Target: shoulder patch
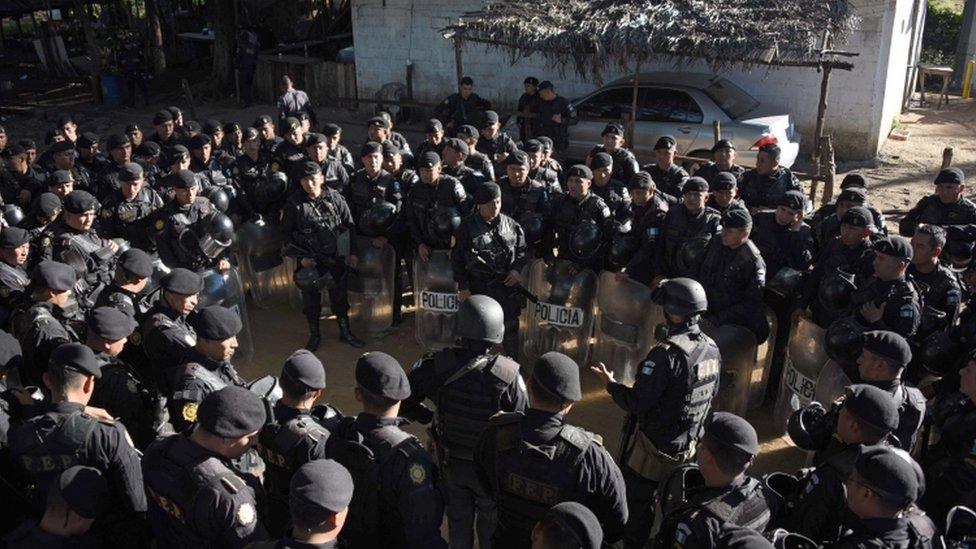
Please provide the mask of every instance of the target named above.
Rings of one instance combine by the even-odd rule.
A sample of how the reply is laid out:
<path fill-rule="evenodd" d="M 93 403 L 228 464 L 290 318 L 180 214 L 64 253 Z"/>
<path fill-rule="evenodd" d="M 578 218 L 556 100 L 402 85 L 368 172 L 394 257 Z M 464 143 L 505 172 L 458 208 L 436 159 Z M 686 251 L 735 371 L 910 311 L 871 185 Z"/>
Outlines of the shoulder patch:
<path fill-rule="evenodd" d="M 914 309 L 912 303 L 907 303 L 909 304 L 902 305 L 899 312 L 901 318 L 912 318 L 914 315 Z"/>
<path fill-rule="evenodd" d="M 189 422 L 197 422 L 197 415 L 198 403 L 185 403 L 182 409 L 182 415 L 183 419 Z"/>
<path fill-rule="evenodd" d="M 101 216 L 104 218 L 108 218 L 112 216 L 112 211 L 106 208 L 103 208 L 101 212 Z"/>
<path fill-rule="evenodd" d="M 154 225 L 155 229 L 158 230 L 163 230 L 165 227 L 165 220 L 163 219 L 157 219 Z"/>
<path fill-rule="evenodd" d="M 253 523 L 256 519 L 256 512 L 254 506 L 250 503 L 244 503 L 239 506 L 235 514 L 236 519 L 239 524 L 243 526 L 247 526 Z"/>
<path fill-rule="evenodd" d="M 422 465 L 418 463 L 413 463 L 409 468 L 409 475 L 411 482 L 415 485 L 419 485 L 423 484 L 426 479 L 426 471 Z"/>
<path fill-rule="evenodd" d="M 646 360 L 641 364 L 640 375 L 650 375 L 654 372 L 655 364 L 652 360 Z"/>

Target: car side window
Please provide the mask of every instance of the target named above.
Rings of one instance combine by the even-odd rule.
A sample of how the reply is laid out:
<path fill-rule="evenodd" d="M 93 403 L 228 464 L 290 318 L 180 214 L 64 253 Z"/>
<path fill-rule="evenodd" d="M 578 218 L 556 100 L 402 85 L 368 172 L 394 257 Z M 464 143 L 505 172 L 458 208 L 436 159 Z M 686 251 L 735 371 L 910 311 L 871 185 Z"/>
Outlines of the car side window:
<path fill-rule="evenodd" d="M 637 117 L 637 121 L 682 123 L 693 124 L 699 124 L 703 122 L 703 112 L 693 98 L 683 91 L 659 88 L 644 88 L 641 92 Z"/>
<path fill-rule="evenodd" d="M 631 112 L 632 88 L 616 88 L 601 92 L 585 100 L 576 106 L 577 116 L 582 119 L 620 120 Z"/>

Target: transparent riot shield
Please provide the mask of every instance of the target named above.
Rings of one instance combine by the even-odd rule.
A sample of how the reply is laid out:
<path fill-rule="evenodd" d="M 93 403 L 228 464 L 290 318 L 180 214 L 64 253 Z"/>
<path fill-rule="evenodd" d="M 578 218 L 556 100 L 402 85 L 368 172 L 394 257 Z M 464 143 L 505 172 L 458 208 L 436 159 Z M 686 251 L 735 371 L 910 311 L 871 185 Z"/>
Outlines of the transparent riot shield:
<path fill-rule="evenodd" d="M 392 329 L 394 285 L 394 279 L 396 263 L 396 254 L 391 245 L 386 243 L 380 248 L 374 247 L 372 238 L 364 237 L 356 237 L 358 246 L 358 263 L 356 269 L 349 272 L 348 297 L 350 308 L 349 317 L 353 332 L 366 339 L 377 339 L 387 334 Z"/>
<path fill-rule="evenodd" d="M 753 383 L 761 383 L 762 375 L 761 366 L 757 366 L 756 358 L 757 346 L 755 335 L 749 330 L 741 326 L 729 324 L 710 328 L 704 332 L 714 340 L 721 353 L 721 372 L 719 390 L 713 402 L 713 409 L 733 413 L 737 415 L 744 416 L 749 407 L 750 396 L 753 391 Z"/>
<path fill-rule="evenodd" d="M 775 356 L 775 348 L 779 327 L 776 313 L 766 304 L 764 309 L 769 327 L 769 334 L 765 341 L 757 346 L 755 364 L 749 384 L 748 410 L 753 410 L 761 407 L 764 402 Z"/>
<path fill-rule="evenodd" d="M 815 397 L 816 386 L 820 373 L 829 360 L 824 343 L 825 329 L 814 323 L 807 311 L 798 311 L 793 316 L 791 331 L 779 390 L 774 408 L 774 422 L 776 433 L 781 435 L 786 433 L 787 422 L 792 413 L 810 403 Z"/>
<path fill-rule="evenodd" d="M 593 307 L 596 295 L 597 276 L 590 268 L 574 275 L 570 273 L 571 263 L 565 260 L 555 260 L 548 263 L 542 259 L 536 259 L 530 267 L 528 290 L 538 297 L 538 303 L 528 302 L 520 324 L 523 351 L 522 356 L 523 362 L 530 363 L 547 351 L 559 351 L 574 359 L 582 368 L 588 362 L 590 337 L 593 327 Z"/>
<path fill-rule="evenodd" d="M 853 383 L 850 378 L 840 364 L 833 360 L 829 360 L 825 365 L 818 376 L 814 399 L 824 405 L 825 408 L 830 409 L 831 404 L 836 400 L 845 394 L 846 388 Z"/>
<path fill-rule="evenodd" d="M 237 245 L 238 263 L 241 277 L 256 306 L 263 309 L 274 307 L 285 301 L 292 285 L 291 272 L 282 257 L 282 237 L 280 226 L 267 223 L 257 224 L 249 221 L 241 226 L 237 234 Z"/>
<path fill-rule="evenodd" d="M 198 309 L 212 305 L 220 305 L 234 311 L 242 320 L 242 329 L 237 337 L 239 345 L 231 361 L 239 371 L 245 377 L 243 369 L 250 365 L 254 355 L 254 347 L 249 318 L 246 307 L 246 301 L 242 283 L 239 275 L 235 268 L 224 272 L 209 270 L 200 273 L 204 280 L 204 288 L 199 296 Z"/>
<path fill-rule="evenodd" d="M 628 384 L 633 383 L 635 370 L 655 343 L 654 326 L 664 322 L 663 309 L 650 300 L 651 290 L 645 285 L 628 278 L 619 281 L 613 273 L 604 271 L 598 278 L 594 326 L 594 343 L 592 351 L 592 361 L 605 363 L 614 373 L 618 381 Z"/>
<path fill-rule="evenodd" d="M 416 257 L 413 263 L 413 284 L 416 307 L 415 330 L 417 342 L 427 350 L 438 350 L 453 345 L 455 340 L 454 332 L 455 316 L 459 307 L 457 288 L 453 275 L 449 250 L 432 250 L 428 262 Z"/>

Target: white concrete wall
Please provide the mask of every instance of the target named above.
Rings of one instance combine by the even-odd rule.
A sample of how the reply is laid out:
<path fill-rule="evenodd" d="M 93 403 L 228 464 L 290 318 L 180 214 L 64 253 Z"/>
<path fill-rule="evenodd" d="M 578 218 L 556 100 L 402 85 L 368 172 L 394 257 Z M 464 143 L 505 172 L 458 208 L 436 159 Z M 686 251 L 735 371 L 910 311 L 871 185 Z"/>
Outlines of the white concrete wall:
<path fill-rule="evenodd" d="M 834 71 L 831 80 L 827 129 L 834 137 L 839 159 L 858 159 L 875 155 L 886 137 L 902 96 L 910 35 L 910 16 L 912 0 L 853 0 L 856 11 L 862 18 L 861 28 L 836 48 L 859 52 L 853 71 Z M 386 83 L 405 81 L 407 63 L 414 64 L 414 94 L 417 101 L 438 102 L 457 87 L 453 44 L 441 36 L 439 30 L 457 19 L 460 14 L 480 8 L 482 0 L 354 0 L 352 7 L 353 29 L 359 93 L 363 97 L 371 96 Z M 607 67 L 586 79 L 580 78 L 571 66 L 561 73 L 538 55 L 512 61 L 510 52 L 473 44 L 465 44 L 463 57 L 464 73 L 475 78 L 476 92 L 489 99 L 501 110 L 511 109 L 521 92 L 522 79 L 530 75 L 553 81 L 562 96 L 576 97 L 628 72 L 618 67 Z M 733 71 L 724 75 L 763 102 L 792 113 L 807 147 L 812 143 L 821 77 L 815 70 L 758 67 L 750 71 Z M 664 60 L 654 64 L 645 62 L 641 71 L 675 70 L 673 62 Z M 685 64 L 680 70 L 710 72 L 703 64 Z"/>

